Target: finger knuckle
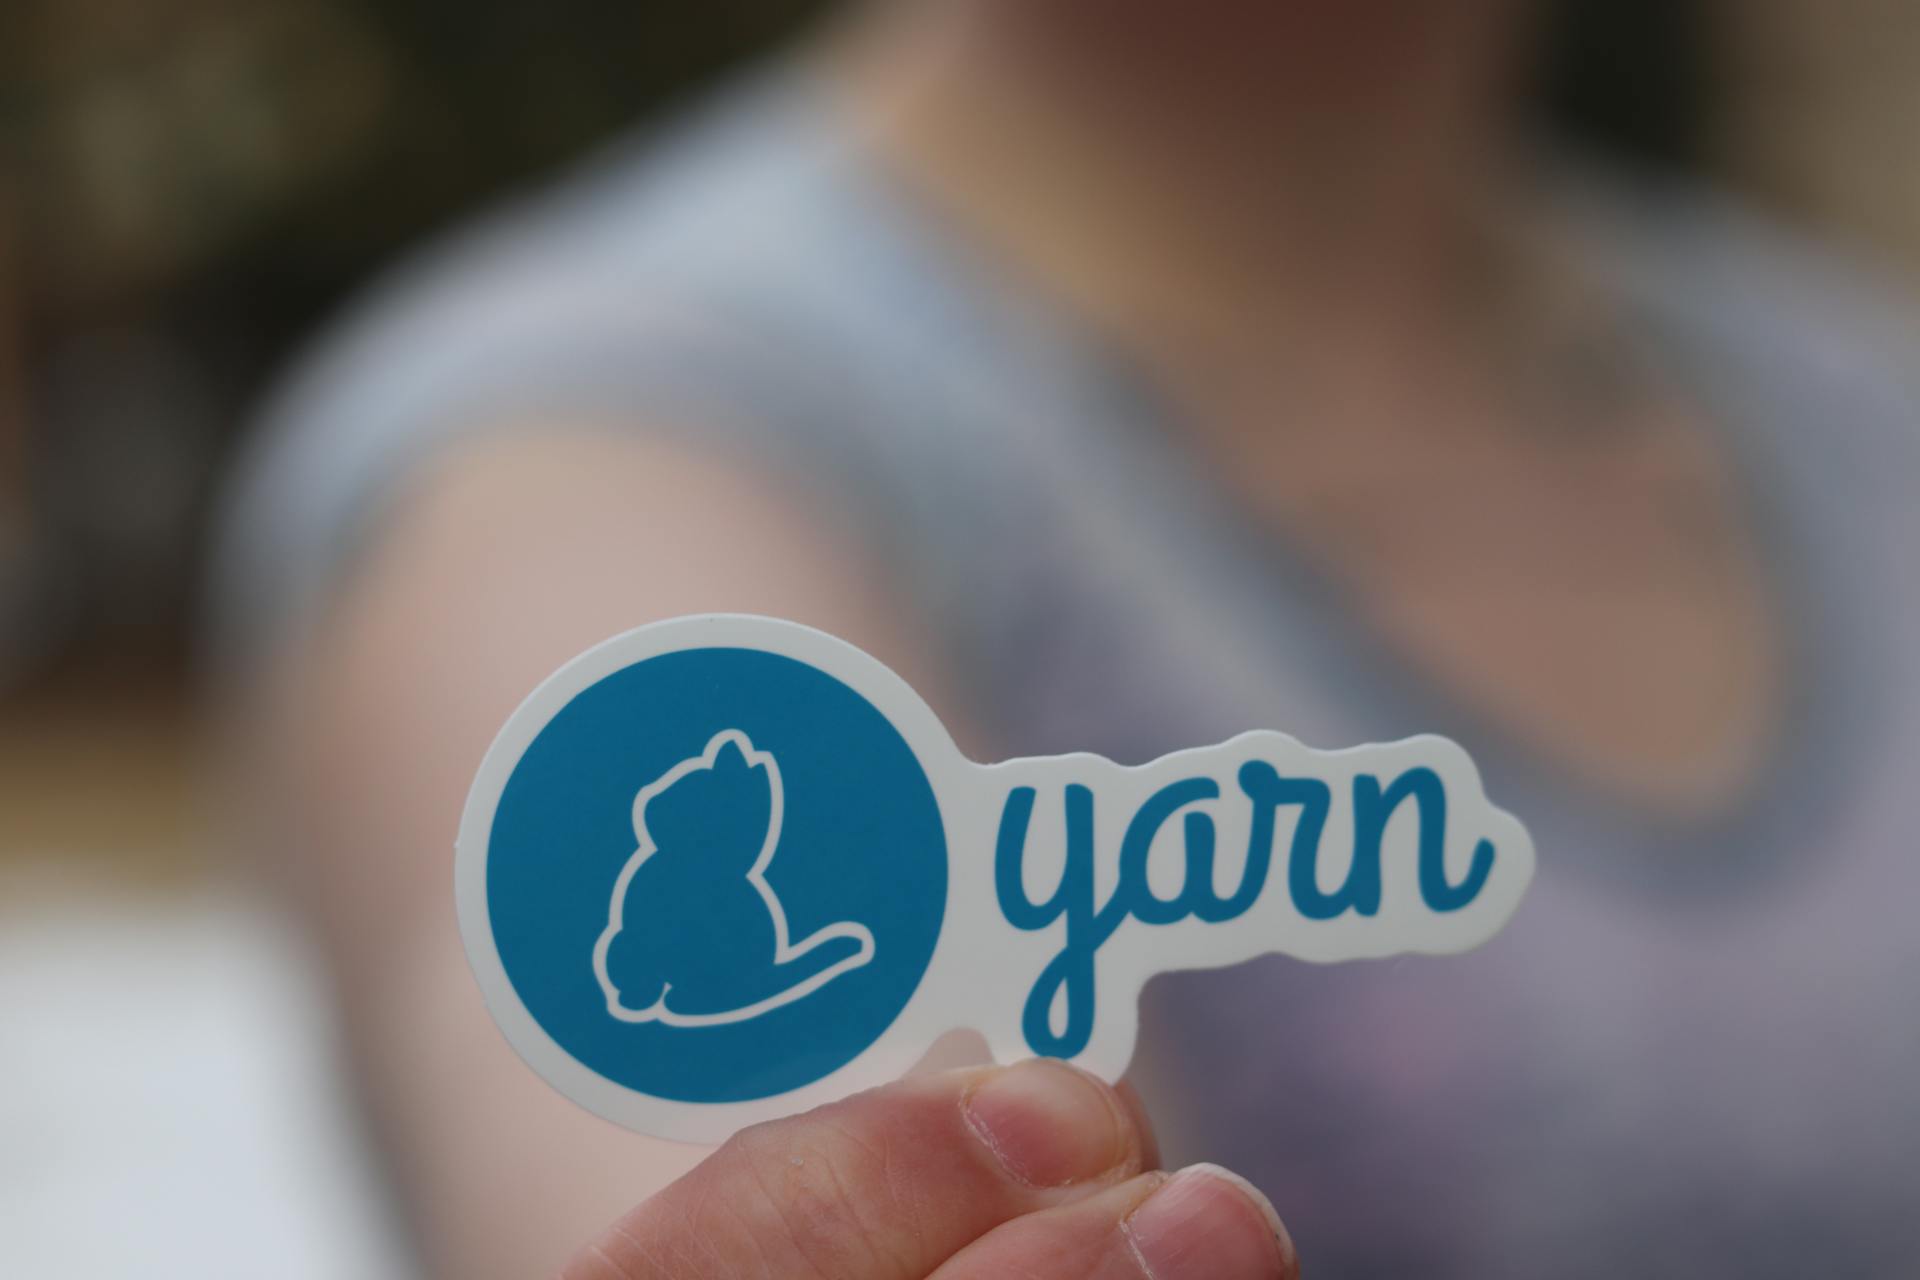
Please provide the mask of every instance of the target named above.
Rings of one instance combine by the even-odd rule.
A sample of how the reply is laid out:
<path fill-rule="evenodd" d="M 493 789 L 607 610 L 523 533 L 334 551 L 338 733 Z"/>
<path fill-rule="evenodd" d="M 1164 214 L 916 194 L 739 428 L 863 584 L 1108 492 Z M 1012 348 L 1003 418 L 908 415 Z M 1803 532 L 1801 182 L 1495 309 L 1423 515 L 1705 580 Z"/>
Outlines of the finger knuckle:
<path fill-rule="evenodd" d="M 754 1203 L 746 1207 L 762 1250 L 825 1277 L 904 1274 L 907 1252 L 902 1234 L 911 1232 L 914 1220 L 912 1189 L 892 1140 L 883 1129 L 822 1115 L 800 1132 L 749 1129 L 734 1138 L 730 1157 L 741 1171 Z"/>
<path fill-rule="evenodd" d="M 666 1280 L 670 1277 L 696 1275 L 718 1279 L 738 1273 L 689 1215 L 662 1210 L 659 1201 L 644 1205 L 633 1220 L 614 1224 L 603 1236 L 576 1255 L 562 1271 L 558 1280 Z"/>

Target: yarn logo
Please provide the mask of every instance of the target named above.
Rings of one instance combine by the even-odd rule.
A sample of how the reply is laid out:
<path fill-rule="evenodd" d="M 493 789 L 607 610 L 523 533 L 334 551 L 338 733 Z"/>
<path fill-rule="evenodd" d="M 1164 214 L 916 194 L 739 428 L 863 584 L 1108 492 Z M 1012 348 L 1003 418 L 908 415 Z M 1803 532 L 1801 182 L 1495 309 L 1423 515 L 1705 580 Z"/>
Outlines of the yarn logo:
<path fill-rule="evenodd" d="M 940 998 L 926 983 L 949 918 L 949 832 L 936 784 L 952 748 L 904 683 L 866 655 L 823 634 L 762 619 L 701 618 L 643 628 L 581 655 L 536 690 L 509 721 L 481 766 L 462 822 L 455 889 L 463 938 L 490 1009 L 516 1050 L 556 1087 L 594 1112 L 642 1131 L 700 1141 L 907 1069 L 920 1052 Z"/>
<path fill-rule="evenodd" d="M 756 750 L 744 732 L 730 728 L 714 736 L 700 755 L 681 762 L 639 791 L 633 806 L 633 828 L 640 845 L 614 883 L 607 924 L 593 949 L 593 967 L 612 1017 L 624 1022 L 696 1027 L 743 1022 L 802 999 L 841 975 L 872 962 L 876 947 L 871 930 L 856 922 L 840 920 L 793 941 L 785 910 L 766 873 L 779 848 L 784 805 L 781 775 L 773 754 Z"/>
<path fill-rule="evenodd" d="M 1531 839 L 1518 819 L 1493 805 L 1466 750 L 1437 735 L 1323 751 L 1266 728 L 1126 766 L 1087 752 L 981 763 L 967 759 L 931 710 L 898 675 L 858 649 L 818 631 L 769 618 L 700 615 L 642 627 L 589 650 L 556 672 L 510 718 L 480 766 L 461 822 L 455 891 L 463 939 L 488 1006 L 514 1048 L 555 1087 L 600 1116 L 654 1135 L 704 1142 L 902 1076 L 950 1031 L 974 1031 L 997 1061 L 1044 1053 L 1117 1080 L 1135 1055 L 1141 991 L 1157 972 L 1223 967 L 1275 951 L 1315 962 L 1462 952 L 1493 937 L 1517 908 L 1535 869 Z"/>

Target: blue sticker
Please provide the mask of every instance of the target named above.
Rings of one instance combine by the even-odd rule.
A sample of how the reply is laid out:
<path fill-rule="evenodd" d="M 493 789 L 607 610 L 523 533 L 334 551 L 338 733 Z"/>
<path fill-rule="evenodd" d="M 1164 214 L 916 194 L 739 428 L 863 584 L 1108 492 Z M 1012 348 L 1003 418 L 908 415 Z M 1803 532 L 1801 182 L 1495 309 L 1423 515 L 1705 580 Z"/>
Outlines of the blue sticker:
<path fill-rule="evenodd" d="M 566 664 L 513 714 L 484 759 L 463 814 L 455 872 L 461 934 L 489 1008 L 517 1051 L 558 1089 L 598 1114 L 647 1133 L 700 1142 L 897 1077 L 950 1029 L 975 1028 L 999 1060 L 1044 1053 L 1118 1079 L 1134 1052 L 1139 991 L 1156 972 L 1227 965 L 1272 951 L 1317 961 L 1465 950 L 1491 937 L 1515 911 L 1534 870 L 1525 827 L 1486 799 L 1473 763 L 1459 746 L 1435 735 L 1325 752 L 1266 729 L 1126 768 L 1089 753 L 981 764 L 966 759 L 915 691 L 868 654 L 816 630 L 773 619 L 718 615 L 661 622 L 612 639 Z"/>
<path fill-rule="evenodd" d="M 708 1104 L 764 1098 L 810 1084 L 839 1069 L 880 1038 L 912 997 L 932 958 L 946 904 L 947 852 L 938 801 L 913 752 L 883 715 L 841 681 L 788 657 L 749 649 L 711 648 L 652 657 L 604 677 L 572 697 L 537 735 L 507 779 L 488 840 L 487 896 L 494 937 L 507 978 L 535 1021 L 578 1062 L 619 1085 L 663 1099 Z"/>

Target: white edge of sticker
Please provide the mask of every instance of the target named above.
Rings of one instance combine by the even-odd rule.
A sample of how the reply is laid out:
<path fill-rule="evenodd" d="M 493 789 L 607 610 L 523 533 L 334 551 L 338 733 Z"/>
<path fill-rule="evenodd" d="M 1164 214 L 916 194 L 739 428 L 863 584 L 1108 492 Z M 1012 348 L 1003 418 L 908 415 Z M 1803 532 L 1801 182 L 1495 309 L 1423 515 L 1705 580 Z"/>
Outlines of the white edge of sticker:
<path fill-rule="evenodd" d="M 1019 931 L 1006 921 L 997 898 L 993 863 L 1002 807 L 1013 787 L 1035 787 L 1034 829 L 1060 818 L 1049 800 L 1076 782 L 1093 790 L 1096 847 L 1108 850 L 1140 803 L 1171 781 L 1200 774 L 1220 777 L 1219 798 L 1187 807 L 1208 814 L 1222 858 L 1216 880 L 1233 880 L 1232 850 L 1247 848 L 1246 798 L 1233 791 L 1230 772 L 1250 756 L 1328 782 L 1336 793 L 1359 775 L 1425 767 L 1440 776 L 1449 805 L 1443 863 L 1456 876 L 1472 858 L 1474 841 L 1485 837 L 1498 849 L 1493 871 L 1469 906 L 1443 914 L 1422 910 L 1406 887 L 1416 853 L 1405 823 L 1390 820 L 1382 841 L 1382 876 L 1404 891 L 1386 894 L 1376 915 L 1305 922 L 1284 893 L 1283 837 L 1276 835 L 1267 889 L 1243 915 L 1215 924 L 1192 919 L 1150 928 L 1128 919 L 1099 950 L 1093 1035 L 1070 1060 L 1107 1079 L 1119 1079 L 1134 1054 L 1140 992 L 1154 973 L 1229 965 L 1277 951 L 1313 962 L 1466 951 L 1494 936 L 1515 911 L 1535 871 L 1534 849 L 1522 823 L 1487 800 L 1476 767 L 1462 747 L 1435 735 L 1320 752 L 1278 732 L 1259 730 L 1129 767 L 1087 753 L 979 764 L 963 756 L 936 715 L 902 677 L 851 644 L 809 626 L 754 615 L 710 614 L 648 624 L 595 645 L 544 680 L 511 715 L 483 758 L 464 807 L 454 860 L 459 931 L 487 1007 L 515 1051 L 557 1090 L 586 1109 L 625 1128 L 681 1142 L 713 1143 L 748 1125 L 794 1113 L 900 1077 L 949 1030 L 979 1030 L 998 1062 L 1031 1056 L 1020 1015 L 1034 978 L 1063 945 L 1058 930 Z M 579 1063 L 542 1028 L 514 990 L 494 941 L 486 893 L 488 841 L 502 792 L 523 754 L 555 715 L 585 689 L 620 670 L 653 657 L 697 648 L 745 648 L 782 655 L 817 668 L 860 694 L 891 723 L 920 761 L 937 800 L 948 841 L 948 898 L 939 938 L 925 973 L 900 1014 L 875 1043 L 829 1075 L 797 1090 L 753 1101 L 706 1104 L 664 1099 L 630 1089 Z M 1352 809 L 1335 803 L 1327 813 L 1321 848 L 1352 848 Z M 1112 854 L 1096 857 L 1095 902 L 1112 896 L 1116 873 Z M 1057 884 L 1058 869 L 1044 869 L 1029 889 L 1040 900 Z"/>

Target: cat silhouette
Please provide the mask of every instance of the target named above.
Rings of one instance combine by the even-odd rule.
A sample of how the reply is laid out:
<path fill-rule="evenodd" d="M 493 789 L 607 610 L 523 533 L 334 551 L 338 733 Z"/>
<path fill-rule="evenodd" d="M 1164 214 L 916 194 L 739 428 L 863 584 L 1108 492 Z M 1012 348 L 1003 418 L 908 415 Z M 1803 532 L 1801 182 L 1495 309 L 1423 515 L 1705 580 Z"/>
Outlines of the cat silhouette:
<path fill-rule="evenodd" d="M 593 965 L 611 1016 L 622 1021 L 704 1026 L 745 1021 L 805 997 L 840 975 L 871 962 L 875 949 L 871 930 L 850 920 L 831 924 L 797 940 L 791 939 L 785 911 L 765 875 L 780 840 L 784 801 L 780 772 L 772 753 L 757 751 L 744 732 L 732 728 L 714 735 L 700 755 L 681 762 L 638 792 L 631 812 L 638 848 L 624 865 L 613 887 L 607 923 L 594 948 Z"/>

